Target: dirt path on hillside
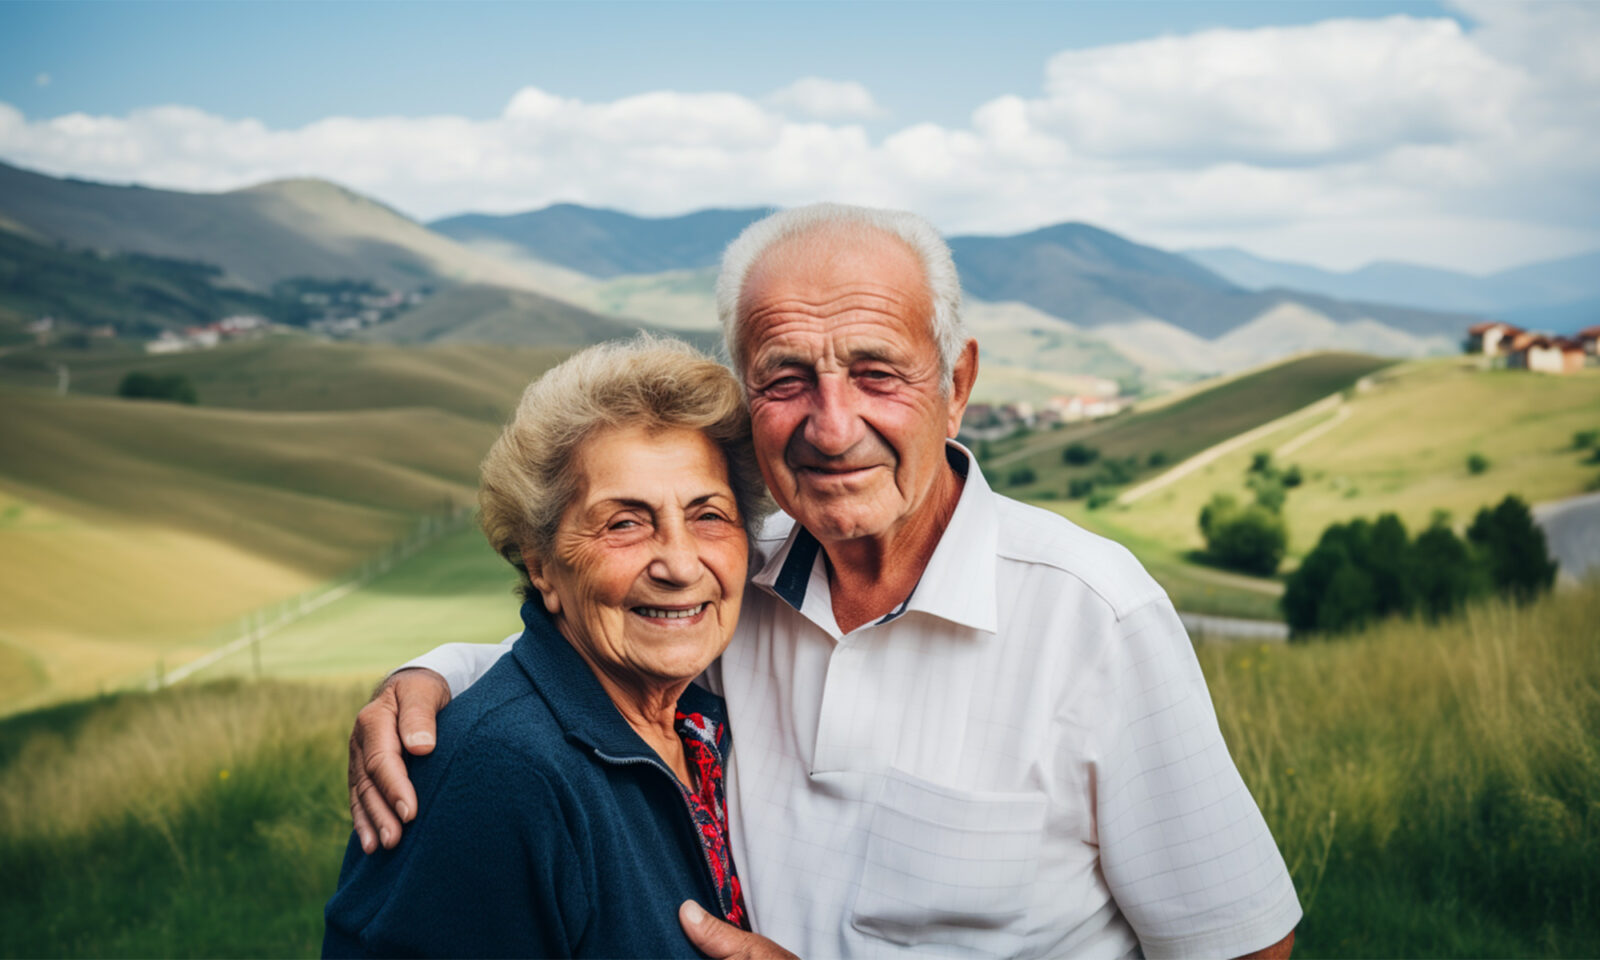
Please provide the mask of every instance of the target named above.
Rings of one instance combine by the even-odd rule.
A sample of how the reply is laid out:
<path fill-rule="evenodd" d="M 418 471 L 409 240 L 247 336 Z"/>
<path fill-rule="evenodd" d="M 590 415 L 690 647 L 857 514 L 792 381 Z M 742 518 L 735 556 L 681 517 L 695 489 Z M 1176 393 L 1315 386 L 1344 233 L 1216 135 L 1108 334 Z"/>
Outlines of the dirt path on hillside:
<path fill-rule="evenodd" d="M 1157 491 L 1203 468 L 1224 456 L 1294 423 L 1321 413 L 1336 410 L 1344 403 L 1342 393 L 1338 393 L 1228 439 L 1192 456 L 1161 475 L 1124 491 L 1117 499 L 1117 504 L 1128 505 L 1149 494 Z"/>

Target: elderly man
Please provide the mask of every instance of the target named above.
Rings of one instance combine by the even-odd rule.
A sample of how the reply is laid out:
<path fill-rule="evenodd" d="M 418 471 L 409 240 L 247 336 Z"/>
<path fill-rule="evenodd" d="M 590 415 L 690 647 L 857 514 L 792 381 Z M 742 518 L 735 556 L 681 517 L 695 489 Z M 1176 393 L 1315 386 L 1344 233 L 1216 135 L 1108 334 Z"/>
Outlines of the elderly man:
<path fill-rule="evenodd" d="M 992 493 L 970 453 L 952 442 L 977 374 L 977 346 L 959 324 L 959 286 L 948 249 L 928 223 L 905 213 L 822 205 L 780 212 L 752 226 L 727 249 L 717 291 L 728 351 L 747 391 L 762 475 L 787 517 L 769 530 L 736 639 L 709 678 L 727 697 L 736 748 L 727 786 L 734 847 L 755 929 L 805 957 L 940 953 L 995 956 L 1287 956 L 1301 911 L 1284 863 L 1225 747 L 1190 643 L 1166 595 L 1127 551 L 1056 516 Z M 440 675 L 413 669 L 399 672 L 363 712 L 352 740 L 352 810 L 365 846 L 391 845 L 417 806 L 401 765 L 396 729 L 414 753 L 432 748 L 432 715 L 451 694 Z M 685 910 L 684 927 L 711 955 L 763 955 L 772 943 Z M 459 691 L 500 652 L 458 644 L 420 658 Z"/>

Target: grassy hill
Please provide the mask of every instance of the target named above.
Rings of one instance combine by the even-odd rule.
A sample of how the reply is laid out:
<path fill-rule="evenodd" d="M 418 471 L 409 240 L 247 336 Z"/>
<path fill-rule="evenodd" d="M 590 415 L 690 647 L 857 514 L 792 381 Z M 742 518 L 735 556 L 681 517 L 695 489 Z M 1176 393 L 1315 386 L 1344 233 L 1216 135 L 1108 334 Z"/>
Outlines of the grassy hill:
<path fill-rule="evenodd" d="M 1273 451 L 1280 464 L 1299 464 L 1307 482 L 1290 492 L 1285 507 L 1291 557 L 1305 553 L 1330 523 L 1393 511 L 1414 531 L 1427 525 L 1437 510 L 1447 511 L 1457 525 L 1468 522 L 1477 510 L 1514 492 L 1532 503 L 1578 494 L 1600 481 L 1600 468 L 1571 446 L 1575 432 L 1600 428 L 1600 369 L 1560 378 L 1503 370 L 1480 370 L 1471 360 L 1448 358 L 1408 363 L 1373 374 L 1370 389 L 1353 392 L 1340 408 L 1301 420 L 1213 462 L 1193 476 L 1126 506 L 1110 506 L 1092 512 L 1075 505 L 1065 509 L 1069 516 L 1117 537 L 1162 544 L 1179 554 L 1204 546 L 1195 523 L 1199 510 L 1214 492 L 1227 492 L 1249 501 L 1243 476 L 1256 451 Z M 1466 465 L 1471 453 L 1483 454 L 1490 466 L 1476 475 Z"/>
<path fill-rule="evenodd" d="M 1522 608 L 1489 603 L 1441 625 L 1387 624 L 1343 642 L 1296 647 L 1204 647 L 1199 651 L 1224 735 L 1290 866 L 1306 916 L 1297 933 L 1296 957 L 1567 957 L 1600 952 L 1600 923 L 1591 905 L 1600 880 L 1600 752 L 1600 646 L 1592 642 L 1592 625 L 1600 619 L 1600 586 L 1593 583 Z M 363 692 L 351 685 L 269 682 L 196 685 L 76 703 L 0 721 L 0 956 L 315 956 L 320 946 L 322 905 L 334 887 L 348 832 L 343 745 Z"/>
<path fill-rule="evenodd" d="M 157 358 L 118 356 L 91 359 L 73 366 L 73 386 L 89 395 L 62 396 L 25 386 L 0 386 L 0 665 L 0 710 L 92 692 L 145 672 L 159 659 L 179 664 L 218 643 L 214 632 L 254 608 L 294 595 L 349 569 L 411 530 L 418 517 L 474 498 L 477 462 L 525 384 L 562 355 L 557 351 L 459 346 L 425 349 L 335 344 L 292 338 Z M 200 407 L 106 397 L 129 368 L 182 372 L 198 385 Z M 0 383 L 27 383 L 45 373 L 12 354 L 0 362 Z"/>
<path fill-rule="evenodd" d="M 1165 468 L 1149 464 L 1150 455 L 1160 453 L 1167 464 L 1174 464 L 1213 445 L 1352 386 L 1360 378 L 1391 364 L 1391 360 L 1359 354 L 1323 353 L 1296 358 L 1232 378 L 1199 385 L 1192 391 L 1159 399 L 1155 403 L 1117 417 L 1035 434 L 1018 440 L 991 444 L 986 469 L 1000 489 L 1015 497 L 1044 499 L 1064 496 L 1069 479 L 1097 475 L 1104 461 L 1134 459 L 1128 483 Z M 1100 453 L 1096 463 L 1077 467 L 1063 463 L 1062 450 L 1073 442 L 1094 447 Z M 1022 466 L 1033 470 L 1034 481 L 1008 486 L 1006 476 Z"/>

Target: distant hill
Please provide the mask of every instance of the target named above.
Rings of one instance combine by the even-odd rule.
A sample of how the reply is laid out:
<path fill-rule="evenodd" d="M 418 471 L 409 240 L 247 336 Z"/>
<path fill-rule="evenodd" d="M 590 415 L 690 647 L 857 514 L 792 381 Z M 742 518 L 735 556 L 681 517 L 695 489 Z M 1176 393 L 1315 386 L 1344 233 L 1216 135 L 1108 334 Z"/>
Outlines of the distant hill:
<path fill-rule="evenodd" d="M 1366 319 L 1415 335 L 1458 334 L 1476 318 L 1368 303 L 1350 303 L 1290 289 L 1246 290 L 1185 257 L 1138 244 L 1086 224 L 1065 224 L 1011 237 L 954 237 L 949 240 L 966 290 L 984 299 L 1024 301 L 1049 314 L 1089 327 L 1157 318 L 1206 339 L 1214 339 L 1286 303 L 1301 304 L 1339 324 Z"/>
<path fill-rule="evenodd" d="M 537 293 L 483 285 L 468 285 L 445 290 L 390 322 L 371 327 L 362 332 L 361 339 L 406 344 L 445 343 L 484 343 L 549 347 L 578 347 L 632 335 L 643 328 L 688 338 L 704 346 L 712 338 L 705 334 L 689 334 L 607 317 Z"/>
<path fill-rule="evenodd" d="M 260 290 L 291 276 L 365 279 L 391 289 L 406 290 L 443 283 L 488 282 L 524 289 L 548 289 L 569 278 L 564 270 L 531 262 L 509 263 L 468 249 L 377 202 L 322 180 L 285 180 L 225 193 L 191 193 L 54 178 L 0 163 L 0 225 L 38 241 L 118 253 L 134 253 L 213 264 L 222 268 L 232 281 Z"/>
<path fill-rule="evenodd" d="M 122 332 L 152 335 L 164 329 L 209 323 L 232 313 L 252 313 L 273 316 L 283 304 L 275 299 L 236 287 L 217 285 L 223 271 L 210 265 L 135 254 L 102 254 L 34 242 L 17 234 L 0 231 L 0 328 L 15 328 L 24 322 L 47 316 L 61 322 L 87 326 L 112 325 Z"/>
<path fill-rule="evenodd" d="M 771 212 L 770 208 L 704 210 L 677 217 L 647 218 L 612 210 L 559 203 L 536 211 L 510 215 L 463 214 L 428 223 L 429 228 L 468 246 L 542 260 L 600 278 L 716 266 L 726 245 L 745 227 Z"/>
<path fill-rule="evenodd" d="M 1557 260 L 1546 261 L 1482 276 L 1411 264 L 1382 261 L 1352 271 L 1337 272 L 1306 265 L 1262 258 L 1235 248 L 1185 250 L 1184 256 L 1251 291 L 1283 286 L 1338 298 L 1399 304 L 1428 309 L 1481 313 L 1510 321 L 1562 329 L 1600 321 L 1600 251 Z"/>

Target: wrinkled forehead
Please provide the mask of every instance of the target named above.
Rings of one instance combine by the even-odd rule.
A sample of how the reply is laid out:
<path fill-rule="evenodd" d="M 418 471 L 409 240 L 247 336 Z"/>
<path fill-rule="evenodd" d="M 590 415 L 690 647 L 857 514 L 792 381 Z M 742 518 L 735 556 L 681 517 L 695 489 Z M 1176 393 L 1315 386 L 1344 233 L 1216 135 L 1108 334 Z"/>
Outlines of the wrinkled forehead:
<path fill-rule="evenodd" d="M 757 345 L 744 338 L 766 336 L 766 325 L 759 323 L 747 334 L 750 319 L 759 320 L 775 307 L 820 317 L 852 310 L 896 316 L 933 342 L 933 304 L 923 263 L 909 244 L 897 236 L 869 226 L 850 224 L 827 224 L 772 244 L 751 266 L 742 285 L 736 330 L 742 341 L 731 353 L 738 359 L 745 360 Z"/>

